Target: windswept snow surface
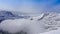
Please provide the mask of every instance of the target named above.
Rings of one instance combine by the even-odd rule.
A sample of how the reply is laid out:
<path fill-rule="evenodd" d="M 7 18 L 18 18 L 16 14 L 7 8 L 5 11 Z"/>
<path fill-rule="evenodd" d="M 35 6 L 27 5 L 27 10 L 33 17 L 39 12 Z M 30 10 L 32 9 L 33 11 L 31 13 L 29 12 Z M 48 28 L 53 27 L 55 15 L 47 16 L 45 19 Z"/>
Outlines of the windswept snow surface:
<path fill-rule="evenodd" d="M 27 33 L 28 34 L 35 34 L 47 32 L 54 30 L 53 31 L 58 29 L 60 26 L 60 14 L 58 13 L 45 13 L 41 14 L 41 15 L 36 17 L 32 17 L 28 19 L 24 19 L 23 17 L 23 19 L 19 19 L 9 20 L 4 20 L 0 25 L 0 30 L 7 31 L 10 33 L 14 33 L 21 32 L 22 31 Z M 34 20 L 31 20 L 32 19 Z"/>
<path fill-rule="evenodd" d="M 50 31 L 49 32 L 41 33 L 39 34 L 60 34 L 60 29 L 56 30 Z"/>

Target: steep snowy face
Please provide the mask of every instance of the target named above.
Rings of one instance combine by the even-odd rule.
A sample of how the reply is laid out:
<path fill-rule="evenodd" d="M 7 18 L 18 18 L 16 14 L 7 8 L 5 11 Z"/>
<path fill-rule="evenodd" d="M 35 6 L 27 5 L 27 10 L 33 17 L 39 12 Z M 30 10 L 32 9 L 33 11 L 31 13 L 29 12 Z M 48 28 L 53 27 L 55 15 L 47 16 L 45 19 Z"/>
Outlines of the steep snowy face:
<path fill-rule="evenodd" d="M 44 15 L 44 14 L 39 15 L 41 16 L 36 17 L 32 17 L 31 20 L 35 20 L 42 19 Z"/>
<path fill-rule="evenodd" d="M 32 17 L 29 19 L 33 20 L 37 20 L 37 21 L 41 20 L 48 15 L 50 14 L 48 13 L 43 13 L 38 16 Z"/>

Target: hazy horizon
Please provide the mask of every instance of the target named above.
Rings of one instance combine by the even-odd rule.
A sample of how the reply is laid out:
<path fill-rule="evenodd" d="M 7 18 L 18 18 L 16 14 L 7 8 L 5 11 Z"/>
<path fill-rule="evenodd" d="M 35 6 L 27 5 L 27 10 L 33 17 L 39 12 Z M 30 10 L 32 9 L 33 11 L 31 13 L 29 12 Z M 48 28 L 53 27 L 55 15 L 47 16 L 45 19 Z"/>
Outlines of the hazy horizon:
<path fill-rule="evenodd" d="M 0 9 L 11 11 L 16 11 L 20 12 L 34 14 L 32 13 L 37 14 L 38 14 L 42 12 L 60 12 L 59 8 L 60 10 L 60 0 L 0 0 Z"/>

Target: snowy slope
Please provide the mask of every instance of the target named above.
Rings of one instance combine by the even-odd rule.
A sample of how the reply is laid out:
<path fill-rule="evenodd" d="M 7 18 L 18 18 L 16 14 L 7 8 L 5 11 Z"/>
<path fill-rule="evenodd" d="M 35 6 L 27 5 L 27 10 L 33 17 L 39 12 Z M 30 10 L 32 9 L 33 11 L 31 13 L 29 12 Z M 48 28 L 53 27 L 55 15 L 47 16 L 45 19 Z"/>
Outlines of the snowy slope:
<path fill-rule="evenodd" d="M 11 33 L 15 33 L 23 31 L 29 33 L 29 34 L 33 34 L 44 33 L 45 32 L 57 30 L 60 26 L 60 14 L 58 13 L 42 13 L 41 15 L 36 17 L 32 17 L 28 19 L 21 19 L 9 20 L 11 19 L 7 20 L 4 20 L 0 25 L 0 30 L 7 31 Z M 11 30 L 11 28 L 12 28 L 12 29 Z M 13 30 L 13 31 L 12 32 L 12 30 Z"/>
<path fill-rule="evenodd" d="M 45 15 L 43 14 L 39 15 L 41 16 L 35 17 L 30 18 L 34 20 L 40 19 Z"/>
<path fill-rule="evenodd" d="M 60 34 L 60 29 L 56 30 L 50 31 L 49 32 L 41 33 L 39 34 Z"/>
<path fill-rule="evenodd" d="M 31 17 L 30 19 L 35 20 L 41 20 L 46 16 L 50 14 L 48 13 L 44 13 L 40 14 L 40 16 Z"/>
<path fill-rule="evenodd" d="M 58 29 L 59 26 L 60 28 L 60 14 L 58 13 L 49 13 L 49 15 L 45 17 L 41 20 L 45 25 L 45 27 L 46 25 L 48 30 L 53 30 Z"/>
<path fill-rule="evenodd" d="M 47 30 L 45 31 L 57 30 L 60 26 L 60 13 L 55 13 L 51 12 L 53 13 L 43 13 L 42 17 L 39 16 L 31 18 L 34 20 L 36 20 L 41 24 L 42 22 L 45 26 L 43 27 Z M 40 17 L 40 18 L 39 19 L 39 17 Z M 34 19 L 35 18 L 37 19 Z M 42 18 L 42 19 L 41 20 L 41 18 Z"/>

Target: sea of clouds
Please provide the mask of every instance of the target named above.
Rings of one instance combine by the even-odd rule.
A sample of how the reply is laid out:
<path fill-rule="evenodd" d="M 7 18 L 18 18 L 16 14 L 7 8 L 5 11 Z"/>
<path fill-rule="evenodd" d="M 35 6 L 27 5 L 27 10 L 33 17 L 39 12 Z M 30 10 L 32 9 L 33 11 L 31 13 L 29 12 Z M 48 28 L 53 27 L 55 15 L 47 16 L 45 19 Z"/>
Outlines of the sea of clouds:
<path fill-rule="evenodd" d="M 28 19 L 17 19 L 13 20 L 7 20 L 3 21 L 0 25 L 0 30 L 7 31 L 10 33 L 16 33 L 21 31 L 26 32 L 29 34 L 36 34 L 44 31 L 46 29 L 42 28 L 45 26 L 43 24 L 38 22 L 39 21 L 32 20 L 32 21 Z"/>

